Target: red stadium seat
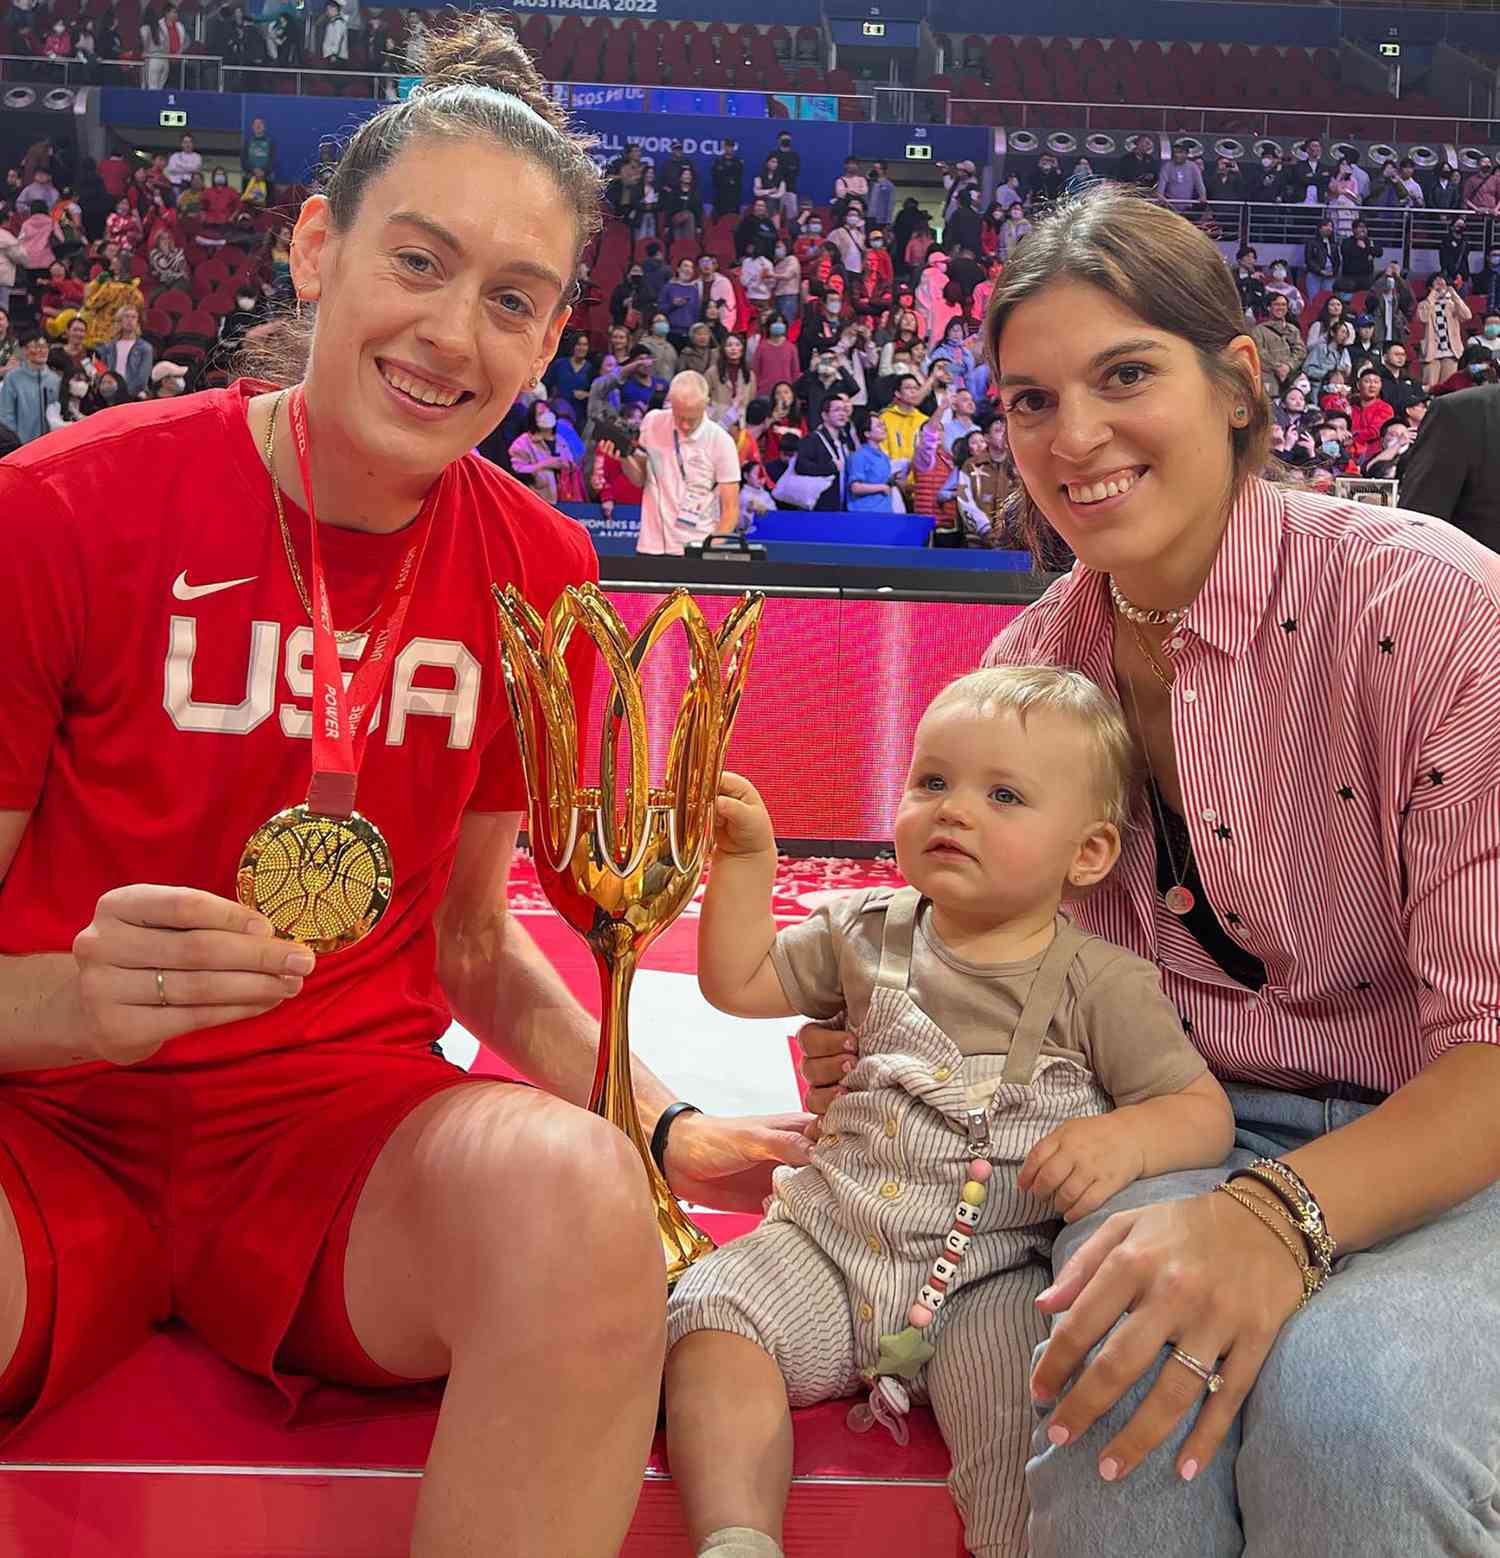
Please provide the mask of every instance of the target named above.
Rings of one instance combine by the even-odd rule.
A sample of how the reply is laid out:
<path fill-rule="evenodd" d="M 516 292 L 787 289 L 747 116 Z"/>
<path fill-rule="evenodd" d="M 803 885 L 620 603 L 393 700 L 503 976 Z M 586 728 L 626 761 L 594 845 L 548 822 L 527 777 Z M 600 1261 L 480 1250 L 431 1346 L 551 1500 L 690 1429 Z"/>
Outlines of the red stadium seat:
<path fill-rule="evenodd" d="M 191 312 L 195 306 L 192 297 L 186 292 L 171 287 L 159 292 L 154 300 L 154 307 L 176 317 L 182 317 Z"/>

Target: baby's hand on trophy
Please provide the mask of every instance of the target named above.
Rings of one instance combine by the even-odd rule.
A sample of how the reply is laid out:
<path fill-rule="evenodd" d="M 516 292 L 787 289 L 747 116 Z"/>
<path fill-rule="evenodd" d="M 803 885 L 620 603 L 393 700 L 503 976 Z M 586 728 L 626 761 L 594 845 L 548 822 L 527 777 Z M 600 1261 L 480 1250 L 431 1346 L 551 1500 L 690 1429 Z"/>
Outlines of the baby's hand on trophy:
<path fill-rule="evenodd" d="M 93 920 L 73 941 L 81 1031 L 92 1058 L 129 1066 L 149 1058 L 171 1037 L 256 1016 L 298 993 L 315 960 L 305 946 L 275 938 L 269 923 L 237 902 L 187 887 L 138 884 L 111 890 L 99 899 Z"/>
<path fill-rule="evenodd" d="M 721 777 L 715 809 L 714 843 L 716 851 L 725 855 L 752 855 L 776 850 L 772 821 L 763 800 L 752 784 L 742 776 L 726 770 Z"/>
<path fill-rule="evenodd" d="M 1144 1147 L 1137 1131 L 1113 1113 L 1069 1120 L 1036 1143 L 1021 1166 L 1017 1188 L 1051 1202 L 1066 1223 L 1076 1221 L 1096 1211 L 1108 1199 L 1143 1175 L 1145 1164 Z"/>

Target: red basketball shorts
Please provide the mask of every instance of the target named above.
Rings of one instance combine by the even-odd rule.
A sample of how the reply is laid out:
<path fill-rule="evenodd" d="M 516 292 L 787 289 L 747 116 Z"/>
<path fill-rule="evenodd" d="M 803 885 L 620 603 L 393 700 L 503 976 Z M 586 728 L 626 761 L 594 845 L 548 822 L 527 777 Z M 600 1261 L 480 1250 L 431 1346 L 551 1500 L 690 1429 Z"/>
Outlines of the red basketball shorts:
<path fill-rule="evenodd" d="M 341 1268 L 352 1215 L 369 1170 L 396 1126 L 419 1104 L 441 1090 L 477 1083 L 424 1045 L 340 1044 L 288 1049 L 194 1068 L 182 1044 L 183 1064 L 143 1068 L 87 1067 L 0 1079 L 0 1182 L 21 1234 L 27 1276 L 27 1310 L 21 1343 L 0 1384 L 0 1435 L 8 1434 L 27 1416 L 51 1407 L 122 1360 L 170 1316 L 186 1322 L 225 1359 L 280 1386 L 293 1407 L 314 1381 L 295 1372 L 297 1362 L 338 1383 L 371 1386 L 405 1383 L 385 1373 L 360 1349 L 344 1309 Z"/>

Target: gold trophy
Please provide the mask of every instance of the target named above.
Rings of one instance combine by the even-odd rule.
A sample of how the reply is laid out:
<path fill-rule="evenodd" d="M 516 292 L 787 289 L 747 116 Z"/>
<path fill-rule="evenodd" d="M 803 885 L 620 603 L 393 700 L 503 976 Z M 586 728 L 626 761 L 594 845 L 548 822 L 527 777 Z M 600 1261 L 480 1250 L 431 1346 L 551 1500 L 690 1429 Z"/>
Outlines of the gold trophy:
<path fill-rule="evenodd" d="M 652 1159 L 638 1116 L 632 1083 L 628 1029 L 628 994 L 642 953 L 685 907 L 698 886 L 712 829 L 715 798 L 765 601 L 758 592 L 740 599 L 715 636 L 688 590 L 676 589 L 660 603 L 633 641 L 615 609 L 595 585 L 566 588 L 544 621 L 513 587 L 494 588 L 506 689 L 529 789 L 531 846 L 541 886 L 554 909 L 587 943 L 599 969 L 602 1003 L 600 1049 L 588 1107 L 622 1129 L 643 1158 L 655 1205 L 669 1287 L 713 1243 L 684 1213 Z M 688 645 L 688 681 L 668 746 L 663 784 L 653 787 L 641 666 L 653 647 L 680 623 Z M 579 716 L 563 656 L 575 631 L 591 638 L 613 687 L 602 722 L 598 786 L 582 783 Z M 621 763 L 621 727 L 628 733 L 628 757 Z"/>

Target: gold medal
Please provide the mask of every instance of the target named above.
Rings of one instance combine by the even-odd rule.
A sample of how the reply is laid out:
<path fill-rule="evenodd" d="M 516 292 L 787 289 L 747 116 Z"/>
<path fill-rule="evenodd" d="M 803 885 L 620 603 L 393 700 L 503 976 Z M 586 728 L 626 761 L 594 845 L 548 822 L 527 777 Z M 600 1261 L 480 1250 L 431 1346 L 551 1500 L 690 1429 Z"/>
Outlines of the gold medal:
<path fill-rule="evenodd" d="M 237 874 L 238 901 L 264 915 L 280 938 L 300 941 L 319 954 L 341 950 L 364 938 L 386 912 L 394 889 L 390 849 L 378 829 L 357 811 L 344 818 L 321 816 L 298 804 L 274 815 L 253 834 L 244 847 Z"/>

